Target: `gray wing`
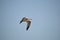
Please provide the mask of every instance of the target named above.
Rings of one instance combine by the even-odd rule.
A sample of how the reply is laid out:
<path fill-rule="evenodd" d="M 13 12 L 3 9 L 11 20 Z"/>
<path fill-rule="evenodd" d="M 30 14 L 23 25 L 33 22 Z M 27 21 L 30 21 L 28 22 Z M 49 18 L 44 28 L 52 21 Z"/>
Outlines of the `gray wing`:
<path fill-rule="evenodd" d="M 27 24 L 27 26 L 26 30 L 28 30 L 30 26 L 31 22 L 32 21 L 28 21 Z"/>

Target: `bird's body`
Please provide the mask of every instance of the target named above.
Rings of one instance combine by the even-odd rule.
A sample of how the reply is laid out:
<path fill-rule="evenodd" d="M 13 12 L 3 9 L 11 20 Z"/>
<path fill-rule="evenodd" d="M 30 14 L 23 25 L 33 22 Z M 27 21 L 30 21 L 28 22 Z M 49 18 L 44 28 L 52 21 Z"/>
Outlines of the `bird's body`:
<path fill-rule="evenodd" d="M 23 17 L 21 21 L 20 20 L 20 25 L 22 22 L 26 22 L 27 23 L 27 27 L 26 30 L 28 30 L 30 26 L 31 22 L 30 20 L 32 20 L 26 17 Z"/>

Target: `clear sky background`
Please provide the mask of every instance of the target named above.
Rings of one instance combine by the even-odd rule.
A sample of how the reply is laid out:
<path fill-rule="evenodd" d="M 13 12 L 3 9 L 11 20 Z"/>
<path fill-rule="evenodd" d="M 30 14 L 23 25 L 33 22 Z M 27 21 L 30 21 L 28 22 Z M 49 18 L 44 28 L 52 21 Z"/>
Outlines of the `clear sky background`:
<path fill-rule="evenodd" d="M 0 40 L 60 40 L 60 0 L 0 0 Z M 26 31 L 26 25 L 28 24 L 25 23 L 19 24 L 20 20 L 25 16 L 28 17 L 32 19 L 31 25 L 28 31 Z"/>

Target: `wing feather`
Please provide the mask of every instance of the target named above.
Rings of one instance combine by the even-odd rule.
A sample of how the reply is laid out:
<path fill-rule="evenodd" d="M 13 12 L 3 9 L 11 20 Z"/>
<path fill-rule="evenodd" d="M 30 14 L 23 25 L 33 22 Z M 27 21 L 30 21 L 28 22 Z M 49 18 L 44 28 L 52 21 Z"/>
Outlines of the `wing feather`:
<path fill-rule="evenodd" d="M 20 25 L 22 23 L 25 17 L 21 19 L 23 20 L 20 21 Z"/>
<path fill-rule="evenodd" d="M 30 26 L 31 22 L 32 21 L 27 21 L 27 26 L 26 30 L 28 30 Z"/>

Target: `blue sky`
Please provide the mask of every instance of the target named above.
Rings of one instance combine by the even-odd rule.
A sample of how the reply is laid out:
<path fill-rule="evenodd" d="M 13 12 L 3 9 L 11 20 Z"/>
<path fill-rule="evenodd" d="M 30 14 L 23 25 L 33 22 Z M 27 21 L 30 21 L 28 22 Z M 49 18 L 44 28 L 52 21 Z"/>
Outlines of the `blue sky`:
<path fill-rule="evenodd" d="M 60 2 L 59 0 L 0 0 L 0 40 L 60 40 L 60 4 L 59 6 Z M 20 20 L 25 16 L 28 17 L 32 19 L 31 25 L 28 31 L 26 31 L 26 25 L 28 24 L 25 23 L 19 24 Z"/>

